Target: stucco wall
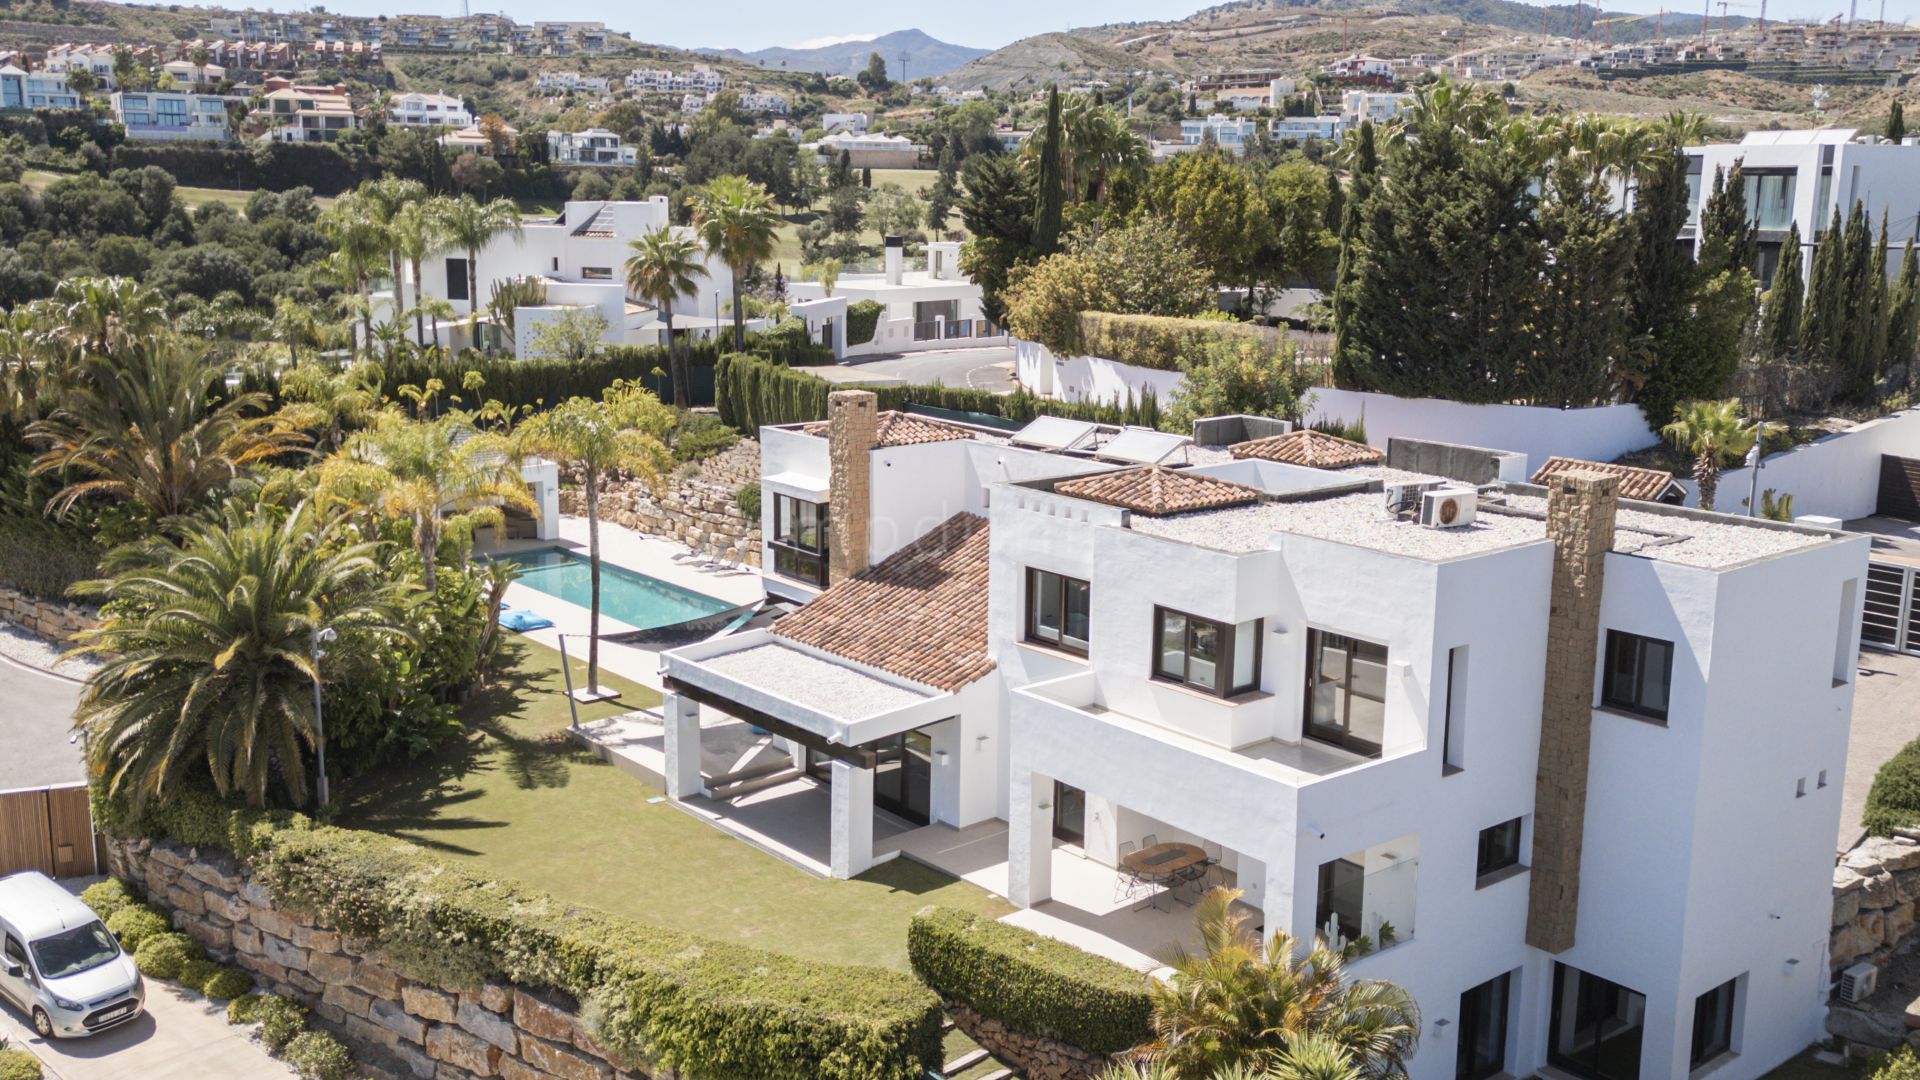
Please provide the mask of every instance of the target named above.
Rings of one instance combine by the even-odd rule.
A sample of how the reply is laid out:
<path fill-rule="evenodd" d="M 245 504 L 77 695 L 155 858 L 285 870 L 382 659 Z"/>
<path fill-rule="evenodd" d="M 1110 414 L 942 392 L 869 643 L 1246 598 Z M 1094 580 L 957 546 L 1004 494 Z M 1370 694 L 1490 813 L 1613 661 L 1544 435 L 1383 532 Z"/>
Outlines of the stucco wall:
<path fill-rule="evenodd" d="M 1794 496 L 1794 514 L 1829 516 L 1847 520 L 1875 514 L 1881 455 L 1920 457 L 1920 407 L 1882 418 L 1763 459 L 1758 487 Z M 1751 470 L 1743 467 L 1724 471 L 1719 482 L 1717 503 L 1722 510 L 1739 512 L 1752 484 Z M 1689 505 L 1697 505 L 1697 485 L 1682 479 L 1689 490 Z"/>

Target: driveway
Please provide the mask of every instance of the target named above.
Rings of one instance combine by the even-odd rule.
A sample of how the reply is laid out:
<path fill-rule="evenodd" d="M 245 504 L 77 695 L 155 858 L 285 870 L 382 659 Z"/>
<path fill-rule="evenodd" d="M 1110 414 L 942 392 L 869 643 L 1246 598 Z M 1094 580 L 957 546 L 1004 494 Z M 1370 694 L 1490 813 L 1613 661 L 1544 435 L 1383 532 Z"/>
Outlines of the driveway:
<path fill-rule="evenodd" d="M 1920 656 L 1862 650 L 1859 661 L 1846 770 L 1842 794 L 1843 808 L 1838 849 L 1847 850 L 1862 836 L 1862 819 L 1868 790 L 1879 767 L 1905 745 L 1920 736 Z"/>
<path fill-rule="evenodd" d="M 7 749 L 0 757 L 0 791 L 85 781 L 85 773 L 80 751 L 71 740 L 72 717 L 79 698 L 79 683 L 46 674 L 0 655 L 0 716 L 0 746 Z"/>
<path fill-rule="evenodd" d="M 1015 351 L 1010 345 L 936 350 L 859 359 L 842 365 L 808 368 L 810 372 L 837 383 L 882 383 L 939 384 L 953 388 L 968 388 L 998 393 L 1010 393 L 1014 390 L 1013 371 Z"/>

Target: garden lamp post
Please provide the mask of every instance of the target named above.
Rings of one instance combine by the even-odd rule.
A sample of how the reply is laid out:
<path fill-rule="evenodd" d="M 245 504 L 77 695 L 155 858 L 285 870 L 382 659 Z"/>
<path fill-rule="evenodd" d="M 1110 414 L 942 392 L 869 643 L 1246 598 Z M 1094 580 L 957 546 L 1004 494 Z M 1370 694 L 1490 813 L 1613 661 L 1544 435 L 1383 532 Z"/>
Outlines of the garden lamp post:
<path fill-rule="evenodd" d="M 329 627 L 315 627 L 310 630 L 310 654 L 314 665 L 313 684 L 318 773 L 316 790 L 319 806 L 325 806 L 329 800 L 329 795 L 325 759 L 325 748 L 326 742 L 323 716 L 322 689 L 318 666 L 320 659 L 328 654 L 322 646 L 336 640 L 336 631 Z"/>

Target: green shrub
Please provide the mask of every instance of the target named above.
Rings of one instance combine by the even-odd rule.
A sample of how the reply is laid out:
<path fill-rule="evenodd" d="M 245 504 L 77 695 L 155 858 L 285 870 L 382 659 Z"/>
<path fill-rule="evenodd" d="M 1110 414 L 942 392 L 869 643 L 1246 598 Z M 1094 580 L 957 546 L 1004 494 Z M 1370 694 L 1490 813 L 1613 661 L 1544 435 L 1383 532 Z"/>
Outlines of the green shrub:
<path fill-rule="evenodd" d="M 1905 746 L 1880 767 L 1868 791 L 1863 821 L 1868 833 L 1879 836 L 1890 836 L 1896 828 L 1920 825 L 1920 738 Z"/>
<path fill-rule="evenodd" d="M 150 937 L 167 933 L 173 929 L 167 914 L 144 904 L 136 906 L 122 908 L 104 921 L 107 928 L 119 937 L 122 948 L 130 952 L 137 951 L 141 944 Z"/>
<path fill-rule="evenodd" d="M 151 978 L 175 980 L 188 962 L 204 957 L 201 948 L 193 939 L 182 933 L 162 933 L 146 938 L 134 952 L 135 965 L 142 974 Z"/>
<path fill-rule="evenodd" d="M 758 522 L 761 517 L 762 508 L 761 499 L 761 486 L 757 483 L 749 483 L 741 486 L 736 492 L 735 497 L 736 506 L 750 522 Z"/>
<path fill-rule="evenodd" d="M 972 913 L 932 906 L 916 914 L 908 933 L 908 953 L 914 970 L 937 992 L 1019 1032 L 1057 1039 L 1095 1054 L 1111 1054 L 1134 1046 L 1151 1038 L 1151 1001 L 1147 977 L 1123 965 L 1052 938 Z"/>
<path fill-rule="evenodd" d="M 28 1051 L 18 1049 L 0 1048 L 0 1080 L 42 1080 L 43 1074 L 42 1066 L 36 1057 Z"/>
<path fill-rule="evenodd" d="M 182 965 L 175 979 L 184 987 L 197 991 L 212 977 L 223 969 L 216 961 L 204 958 L 190 960 Z"/>
<path fill-rule="evenodd" d="M 242 997 L 249 996 L 254 984 L 253 975 L 239 968 L 219 966 L 198 984 L 200 991 L 210 999 L 239 1001 Z"/>
<path fill-rule="evenodd" d="M 1148 315 L 1127 315 L 1088 311 L 1079 313 L 1080 331 L 1086 355 L 1153 370 L 1180 371 L 1180 357 L 1196 353 L 1213 341 L 1249 339 L 1276 344 L 1284 338 L 1275 331 L 1252 324 L 1213 318 L 1178 318 Z"/>
<path fill-rule="evenodd" d="M 235 1025 L 255 1023 L 258 1019 L 258 1010 L 264 995 L 249 992 L 234 998 L 229 1002 L 226 1012 L 227 1023 Z"/>
<path fill-rule="evenodd" d="M 352 1080 L 355 1074 L 352 1056 L 346 1047 L 333 1035 L 319 1031 L 305 1031 L 292 1038 L 285 1047 L 284 1055 L 287 1062 L 303 1080 Z"/>
<path fill-rule="evenodd" d="M 1897 1051 L 1880 1059 L 1869 1080 L 1920 1080 L 1920 1058 L 1911 1046 L 1902 1046 Z"/>
<path fill-rule="evenodd" d="M 248 1022 L 259 1023 L 259 1033 L 262 1043 L 275 1053 L 281 1051 L 304 1029 L 307 1011 L 306 1007 L 298 1002 L 280 995 L 259 995 L 250 1007 Z M 228 1011 L 231 1018 L 232 1006 Z"/>
<path fill-rule="evenodd" d="M 109 878 L 87 887 L 80 895 L 80 899 L 104 922 L 121 910 L 140 903 L 142 898 L 131 885 L 117 878 Z"/>
<path fill-rule="evenodd" d="M 865 344 L 873 340 L 879 320 L 886 306 L 875 300 L 861 300 L 848 304 L 846 320 L 846 341 L 849 346 Z"/>
<path fill-rule="evenodd" d="M 1364 415 L 1358 420 L 1350 423 L 1341 418 L 1323 418 L 1308 425 L 1311 430 L 1317 431 L 1363 444 L 1367 441 Z"/>
<path fill-rule="evenodd" d="M 710 414 L 689 412 L 680 415 L 678 426 L 671 436 L 671 451 L 677 463 L 698 462 L 727 450 L 738 442 L 740 434 Z"/>

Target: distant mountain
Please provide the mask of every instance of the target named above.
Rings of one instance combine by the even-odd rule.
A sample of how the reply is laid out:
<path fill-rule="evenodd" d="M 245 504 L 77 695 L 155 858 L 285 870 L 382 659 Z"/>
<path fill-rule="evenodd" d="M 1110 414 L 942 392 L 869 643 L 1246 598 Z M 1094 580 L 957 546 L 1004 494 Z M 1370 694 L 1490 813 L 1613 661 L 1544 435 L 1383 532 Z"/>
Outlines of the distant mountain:
<path fill-rule="evenodd" d="M 877 52 L 887 59 L 890 78 L 900 78 L 900 59 L 903 54 L 907 57 L 906 75 L 910 79 L 942 76 L 991 51 L 943 42 L 917 29 L 910 29 L 881 35 L 867 40 L 852 40 L 811 48 L 770 47 L 749 52 L 735 49 L 700 49 L 700 53 L 735 58 L 769 69 L 804 71 L 853 76 L 865 68 L 872 53 Z"/>

